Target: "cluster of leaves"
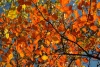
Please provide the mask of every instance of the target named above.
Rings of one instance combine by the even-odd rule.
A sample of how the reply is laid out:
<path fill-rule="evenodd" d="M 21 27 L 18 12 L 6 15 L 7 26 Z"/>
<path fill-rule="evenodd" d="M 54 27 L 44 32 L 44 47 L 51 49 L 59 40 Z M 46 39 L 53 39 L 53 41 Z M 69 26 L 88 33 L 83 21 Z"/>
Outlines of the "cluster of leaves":
<path fill-rule="evenodd" d="M 72 67 L 76 66 L 80 67 L 84 67 L 83 63 L 90 65 L 89 61 L 90 61 L 91 58 L 96 60 L 100 60 L 100 34 L 100 14 L 99 16 L 100 10 L 100 3 L 95 0 L 6 0 L 5 2 L 2 0 L 0 0 L 0 10 L 2 10 L 2 12 L 0 12 L 0 58 L 1 56 L 0 63 L 0 67 L 6 66 L 9 67 L 22 67 L 26 66 L 31 67 L 37 67 L 35 66 L 45 67 L 49 66 L 50 67 L 68 67 L 72 66 Z"/>

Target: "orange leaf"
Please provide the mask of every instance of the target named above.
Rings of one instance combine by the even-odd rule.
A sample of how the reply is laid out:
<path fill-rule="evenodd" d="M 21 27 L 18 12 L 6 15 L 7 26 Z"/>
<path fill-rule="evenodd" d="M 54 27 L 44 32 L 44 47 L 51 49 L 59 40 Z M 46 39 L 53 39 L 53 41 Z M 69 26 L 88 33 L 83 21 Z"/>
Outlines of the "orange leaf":
<path fill-rule="evenodd" d="M 35 3 L 37 3 L 39 1 L 37 0 L 31 0 Z"/>
<path fill-rule="evenodd" d="M 87 21 L 87 17 L 86 16 L 82 16 L 81 19 L 81 21 Z"/>
<path fill-rule="evenodd" d="M 94 25 L 89 28 L 95 32 L 96 30 L 97 32 L 98 27 L 97 29 L 97 26 Z"/>
<path fill-rule="evenodd" d="M 69 0 L 60 0 L 60 2 L 62 6 L 67 6 L 65 5 L 69 3 Z"/>
<path fill-rule="evenodd" d="M 79 14 L 77 10 L 75 10 L 74 13 L 76 18 L 80 17 L 79 16 Z"/>
<path fill-rule="evenodd" d="M 78 59 L 75 61 L 77 66 L 81 66 L 81 62 L 80 59 Z"/>
<path fill-rule="evenodd" d="M 53 20 L 57 20 L 58 18 L 56 14 L 53 14 L 52 16 Z"/>
<path fill-rule="evenodd" d="M 60 24 L 58 28 L 59 31 L 64 31 L 65 30 L 64 25 L 65 24 Z"/>
<path fill-rule="evenodd" d="M 76 37 L 73 35 L 71 34 L 69 34 L 67 35 L 68 39 L 69 39 L 73 41 L 76 41 Z"/>
<path fill-rule="evenodd" d="M 97 9 L 100 9 L 100 2 L 98 2 L 97 5 Z"/>
<path fill-rule="evenodd" d="M 59 43 L 59 39 L 55 36 L 53 37 L 52 38 L 53 42 L 58 43 Z"/>
<path fill-rule="evenodd" d="M 86 63 L 88 63 L 88 59 L 86 58 L 82 58 L 82 60 Z"/>
<path fill-rule="evenodd" d="M 96 33 L 98 34 L 96 35 L 100 36 L 100 31 Z"/>
<path fill-rule="evenodd" d="M 87 32 L 86 28 L 82 28 L 83 32 L 87 33 L 85 32 Z"/>
<path fill-rule="evenodd" d="M 96 47 L 96 51 L 99 52 L 100 52 L 100 48 Z"/>

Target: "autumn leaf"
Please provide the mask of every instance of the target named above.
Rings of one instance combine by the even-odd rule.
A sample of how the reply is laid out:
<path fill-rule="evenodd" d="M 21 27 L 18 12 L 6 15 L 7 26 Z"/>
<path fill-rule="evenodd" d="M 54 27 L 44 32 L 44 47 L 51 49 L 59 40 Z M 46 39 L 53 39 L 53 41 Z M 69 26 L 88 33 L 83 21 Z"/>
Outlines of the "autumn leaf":
<path fill-rule="evenodd" d="M 17 10 L 9 10 L 8 15 L 7 14 L 8 18 L 13 19 L 17 17 Z"/>
<path fill-rule="evenodd" d="M 55 14 L 52 15 L 53 20 L 57 20 L 58 18 L 59 17 Z"/>
<path fill-rule="evenodd" d="M 53 42 L 58 43 L 59 43 L 59 39 L 55 36 L 53 37 L 52 38 Z"/>
<path fill-rule="evenodd" d="M 79 19 L 82 19 L 80 20 L 86 22 L 87 21 L 87 17 L 85 16 L 83 16 Z"/>
<path fill-rule="evenodd" d="M 14 67 L 9 63 L 7 63 L 6 67 Z"/>
<path fill-rule="evenodd" d="M 8 33 L 8 29 L 6 28 L 5 27 L 4 34 Z"/>
<path fill-rule="evenodd" d="M 87 32 L 86 28 L 82 28 L 82 30 L 85 34 Z"/>
<path fill-rule="evenodd" d="M 98 2 L 97 5 L 97 9 L 100 9 L 100 2 Z"/>
<path fill-rule="evenodd" d="M 26 5 L 24 3 L 22 6 L 23 11 L 24 10 L 26 9 Z"/>
<path fill-rule="evenodd" d="M 76 41 L 76 37 L 75 36 L 71 34 L 67 34 L 68 39 L 74 41 Z"/>
<path fill-rule="evenodd" d="M 97 35 L 100 36 L 100 31 L 99 32 L 98 30 Z"/>
<path fill-rule="evenodd" d="M 8 40 L 9 37 L 9 33 L 6 33 L 5 36 Z"/>
<path fill-rule="evenodd" d="M 36 3 L 40 0 L 31 0 L 35 3 Z"/>
<path fill-rule="evenodd" d="M 80 59 L 76 59 L 78 60 L 75 60 L 77 66 L 81 66 L 81 62 Z"/>
<path fill-rule="evenodd" d="M 94 25 L 89 28 L 95 32 L 96 30 L 97 32 L 98 27 L 97 29 L 97 26 Z"/>
<path fill-rule="evenodd" d="M 99 52 L 100 52 L 100 48 L 96 47 L 96 51 Z"/>
<path fill-rule="evenodd" d="M 67 6 L 65 5 L 69 3 L 69 0 L 60 0 L 60 2 L 62 6 Z"/>
<path fill-rule="evenodd" d="M 58 30 L 61 32 L 65 30 L 64 25 L 65 24 L 61 24 L 58 26 Z"/>
<path fill-rule="evenodd" d="M 83 62 L 88 63 L 88 59 L 86 58 L 82 58 Z"/>
<path fill-rule="evenodd" d="M 13 57 L 13 53 L 10 53 L 7 58 L 7 62 L 11 62 L 10 61 Z"/>
<path fill-rule="evenodd" d="M 24 57 L 24 53 L 22 52 L 20 52 L 20 57 L 24 58 L 22 57 Z"/>
<path fill-rule="evenodd" d="M 47 55 L 43 55 L 41 58 L 43 59 L 41 60 L 45 60 L 44 61 L 48 59 L 48 56 Z"/>

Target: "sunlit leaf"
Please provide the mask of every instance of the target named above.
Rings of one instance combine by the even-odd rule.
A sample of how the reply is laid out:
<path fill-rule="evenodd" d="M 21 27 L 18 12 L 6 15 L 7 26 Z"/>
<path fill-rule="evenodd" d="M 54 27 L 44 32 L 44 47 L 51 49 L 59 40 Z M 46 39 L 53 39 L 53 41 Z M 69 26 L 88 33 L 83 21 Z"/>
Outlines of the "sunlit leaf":
<path fill-rule="evenodd" d="M 96 35 L 100 36 L 100 31 L 96 33 L 98 34 Z"/>
<path fill-rule="evenodd" d="M 35 3 L 36 3 L 40 0 L 31 0 Z"/>
<path fill-rule="evenodd" d="M 97 5 L 97 9 L 100 9 L 100 2 L 98 2 Z"/>
<path fill-rule="evenodd" d="M 73 40 L 71 41 L 76 41 L 76 37 L 75 36 L 71 34 L 67 34 L 68 39 Z"/>
<path fill-rule="evenodd" d="M 9 33 L 6 33 L 5 36 L 8 40 L 9 37 Z"/>
<path fill-rule="evenodd" d="M 41 58 L 43 59 L 41 60 L 45 60 L 44 61 L 48 59 L 48 56 L 47 55 L 43 55 Z"/>
<path fill-rule="evenodd" d="M 6 67 L 14 67 L 9 63 L 7 63 Z"/>
<path fill-rule="evenodd" d="M 22 6 L 22 9 L 26 10 L 24 9 L 26 9 L 26 5 L 24 3 Z"/>
<path fill-rule="evenodd" d="M 88 63 L 89 60 L 86 58 L 82 58 L 83 62 Z"/>
<path fill-rule="evenodd" d="M 6 28 L 5 27 L 4 34 L 8 33 L 8 29 Z"/>
<path fill-rule="evenodd" d="M 11 53 L 9 54 L 7 60 L 8 58 L 8 63 L 13 57 L 13 53 Z"/>
<path fill-rule="evenodd" d="M 59 43 L 59 39 L 55 36 L 53 37 L 52 38 L 53 42 L 58 43 Z"/>
<path fill-rule="evenodd" d="M 64 6 L 69 3 L 69 0 L 60 0 L 61 5 Z"/>
<path fill-rule="evenodd" d="M 90 27 L 91 30 L 96 31 L 97 31 L 98 28 L 96 28 L 98 27 L 94 25 Z"/>
<path fill-rule="evenodd" d="M 17 10 L 9 10 L 8 15 L 7 16 L 11 19 L 13 19 L 17 17 Z"/>
<path fill-rule="evenodd" d="M 76 59 L 78 60 L 75 60 L 77 66 L 81 66 L 81 62 L 80 59 Z"/>
<path fill-rule="evenodd" d="M 23 58 L 24 57 L 24 53 L 22 52 L 20 52 L 20 56 Z"/>

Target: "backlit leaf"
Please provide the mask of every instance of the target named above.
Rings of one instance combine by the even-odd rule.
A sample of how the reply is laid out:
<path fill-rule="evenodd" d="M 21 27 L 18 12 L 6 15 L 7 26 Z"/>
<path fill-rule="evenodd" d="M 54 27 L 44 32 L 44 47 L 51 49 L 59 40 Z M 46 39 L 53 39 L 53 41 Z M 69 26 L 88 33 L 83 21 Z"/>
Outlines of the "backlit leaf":
<path fill-rule="evenodd" d="M 26 9 L 26 5 L 24 3 L 22 6 L 22 9 L 26 10 L 24 9 Z"/>
<path fill-rule="evenodd" d="M 44 61 L 48 59 L 48 56 L 47 55 L 43 55 L 42 57 L 42 61 L 43 59 Z"/>
<path fill-rule="evenodd" d="M 76 41 L 76 37 L 75 36 L 71 34 L 67 34 L 68 39 L 73 40 L 71 41 Z"/>
<path fill-rule="evenodd" d="M 77 66 L 81 66 L 81 62 L 80 59 L 76 59 L 78 60 L 75 60 Z"/>
<path fill-rule="evenodd" d="M 94 25 L 90 27 L 91 30 L 96 31 L 97 31 L 98 28 L 96 28 L 98 27 Z"/>
<path fill-rule="evenodd" d="M 98 2 L 97 5 L 97 9 L 100 9 L 100 2 Z"/>
<path fill-rule="evenodd" d="M 9 37 L 9 33 L 6 33 L 5 36 L 8 40 Z"/>
<path fill-rule="evenodd" d="M 17 10 L 9 10 L 8 15 L 9 18 L 12 19 L 16 18 L 17 16 Z"/>
<path fill-rule="evenodd" d="M 88 63 L 88 59 L 86 58 L 82 58 L 83 62 Z"/>
<path fill-rule="evenodd" d="M 6 28 L 5 27 L 4 34 L 8 33 L 8 29 Z"/>
<path fill-rule="evenodd" d="M 6 67 L 11 67 L 13 66 L 9 63 L 7 63 Z"/>
<path fill-rule="evenodd" d="M 62 6 L 67 6 L 65 5 L 69 3 L 69 0 L 60 0 L 60 2 Z"/>
<path fill-rule="evenodd" d="M 8 63 L 13 57 L 13 53 L 11 53 L 9 54 L 7 60 L 8 58 Z"/>

